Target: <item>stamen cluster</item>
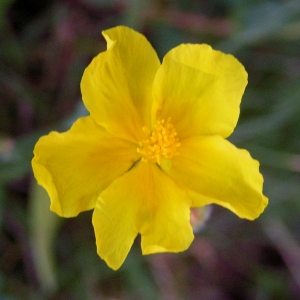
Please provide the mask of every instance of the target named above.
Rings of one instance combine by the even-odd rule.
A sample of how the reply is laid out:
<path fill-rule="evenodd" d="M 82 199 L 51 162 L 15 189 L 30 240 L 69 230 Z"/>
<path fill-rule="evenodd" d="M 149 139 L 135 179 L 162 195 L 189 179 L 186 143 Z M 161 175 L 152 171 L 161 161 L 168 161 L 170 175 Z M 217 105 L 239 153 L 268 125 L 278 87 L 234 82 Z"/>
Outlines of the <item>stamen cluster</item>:
<path fill-rule="evenodd" d="M 169 159 L 178 154 L 178 149 L 181 145 L 177 136 L 177 133 L 172 123 L 170 122 L 171 118 L 168 118 L 166 123 L 164 119 L 157 121 L 152 132 L 151 133 L 149 129 L 146 125 L 142 129 L 145 135 L 145 139 L 139 143 L 140 147 L 136 151 L 142 155 L 142 161 L 146 162 L 151 161 L 156 163 L 160 165 L 162 159 Z"/>

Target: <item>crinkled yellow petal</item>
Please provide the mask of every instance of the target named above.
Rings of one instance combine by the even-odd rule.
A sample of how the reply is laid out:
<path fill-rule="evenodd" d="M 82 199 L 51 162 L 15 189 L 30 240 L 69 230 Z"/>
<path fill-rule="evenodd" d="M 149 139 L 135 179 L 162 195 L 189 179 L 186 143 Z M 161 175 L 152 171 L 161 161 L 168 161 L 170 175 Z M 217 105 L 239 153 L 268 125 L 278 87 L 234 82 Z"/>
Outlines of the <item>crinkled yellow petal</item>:
<path fill-rule="evenodd" d="M 189 195 L 193 201 L 192 206 L 201 206 L 213 203 L 223 206 L 235 213 L 240 217 L 252 220 L 258 217 L 264 210 L 268 202 L 267 198 L 262 194 L 263 178 L 259 171 L 259 165 L 258 161 L 254 160 L 246 150 L 238 149 L 228 141 L 219 136 L 208 136 L 204 137 L 195 137 L 183 140 L 180 149 L 180 154 L 172 158 L 172 167 L 164 172 L 179 185 L 187 190 Z"/>
<path fill-rule="evenodd" d="M 190 221 L 190 212 L 191 200 L 185 190 L 181 189 L 154 164 L 145 164 L 148 169 L 144 176 L 145 180 L 141 186 L 141 190 L 146 196 L 143 197 L 143 211 L 139 216 L 139 231 L 142 236 L 142 250 L 143 254 L 150 254 L 160 252 L 178 252 L 186 250 L 190 245 L 194 237 Z"/>
<path fill-rule="evenodd" d="M 238 120 L 239 114 L 239 107 L 244 90 L 247 84 L 247 74 L 244 68 L 239 61 L 232 56 L 214 50 L 209 46 L 204 44 L 200 45 L 183 44 L 171 50 L 164 58 L 163 62 L 156 75 L 153 86 L 153 93 L 155 101 L 152 109 L 153 119 L 154 123 L 157 118 L 171 118 L 181 139 L 197 135 L 217 134 L 226 137 L 230 135 L 234 129 Z"/>
<path fill-rule="evenodd" d="M 77 120 L 69 131 L 62 133 L 52 132 L 48 135 L 40 138 L 35 147 L 32 165 L 35 177 L 40 185 L 46 189 L 51 199 L 51 210 L 64 217 L 72 217 L 83 211 L 94 208 L 97 199 L 100 193 L 115 179 L 126 172 L 134 163 L 138 158 L 136 151 L 136 146 L 132 143 L 109 134 L 105 129 L 95 123 L 91 117 L 85 117 Z"/>
<path fill-rule="evenodd" d="M 96 203 L 96 206 L 94 210 L 92 220 L 96 238 L 97 252 L 100 257 L 106 262 L 108 266 L 115 270 L 117 270 L 123 263 L 138 233 L 136 226 L 136 220 L 138 212 L 138 208 L 137 203 L 132 203 L 132 197 L 131 192 L 132 186 L 125 186 L 122 188 L 128 188 L 128 194 L 123 194 L 118 183 L 123 181 L 124 177 L 128 177 L 127 174 L 115 182 L 100 196 Z M 117 187 L 117 191 L 112 190 Z"/>
<path fill-rule="evenodd" d="M 98 200 L 93 216 L 93 223 L 95 231 L 98 255 L 113 269 L 118 269 L 124 261 L 138 232 L 142 235 L 142 248 L 143 254 L 147 254 L 166 251 L 171 252 L 175 252 L 182 251 L 188 248 L 193 239 L 193 235 L 190 223 L 190 199 L 184 190 L 179 188 L 154 164 L 140 162 L 127 173 L 123 176 L 116 180 L 103 192 Z"/>
<path fill-rule="evenodd" d="M 154 77 L 160 63 L 155 51 L 145 37 L 131 29 L 123 26 L 119 26 L 102 32 L 108 44 L 108 49 L 94 58 L 90 65 L 85 70 L 81 83 L 81 88 L 83 100 L 93 119 L 99 124 L 104 127 L 111 133 L 117 136 L 133 141 L 139 141 L 142 136 L 142 126 L 150 124 L 150 112 L 152 104 L 152 85 Z"/>

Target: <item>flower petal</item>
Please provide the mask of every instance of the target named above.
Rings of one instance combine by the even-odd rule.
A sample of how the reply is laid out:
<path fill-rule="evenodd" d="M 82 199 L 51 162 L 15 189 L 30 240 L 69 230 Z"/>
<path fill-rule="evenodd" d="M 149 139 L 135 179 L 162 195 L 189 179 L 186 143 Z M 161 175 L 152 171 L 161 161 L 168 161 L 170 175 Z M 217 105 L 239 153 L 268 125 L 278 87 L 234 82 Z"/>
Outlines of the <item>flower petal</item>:
<path fill-rule="evenodd" d="M 85 117 L 77 120 L 69 131 L 62 133 L 52 132 L 48 135 L 40 138 L 35 147 L 32 163 L 34 174 L 39 184 L 47 190 L 51 200 L 51 210 L 64 217 L 72 217 L 83 211 L 91 209 L 95 207 L 96 200 L 103 189 L 105 189 L 113 180 L 121 175 L 129 169 L 139 157 L 136 152 L 136 145 L 127 141 L 115 137 L 110 134 L 103 128 L 95 123 L 91 117 Z"/>
<path fill-rule="evenodd" d="M 107 51 L 99 54 L 85 70 L 81 83 L 81 88 L 83 100 L 93 119 L 99 124 L 115 135 L 133 141 L 139 141 L 142 135 L 142 126 L 150 124 L 150 112 L 152 104 L 152 85 L 155 74 L 160 64 L 157 54 L 144 36 L 124 26 L 119 26 L 102 32 L 108 44 Z"/>
<path fill-rule="evenodd" d="M 181 139 L 197 135 L 216 134 L 226 137 L 230 135 L 235 127 L 239 116 L 239 107 L 243 93 L 247 83 L 247 74 L 243 66 L 231 55 L 227 55 L 219 51 L 215 51 L 209 46 L 204 44 L 200 45 L 183 44 L 171 50 L 165 57 L 161 66 L 156 75 L 153 86 L 153 93 L 155 100 L 152 110 L 154 122 L 156 118 L 171 118 Z"/>
<path fill-rule="evenodd" d="M 122 187 L 117 183 L 121 182 L 121 186 L 124 180 L 130 172 L 129 172 L 112 184 L 97 200 L 95 209 L 94 209 L 92 221 L 96 237 L 97 253 L 112 269 L 117 270 L 123 263 L 138 233 L 136 226 L 136 220 L 138 212 L 138 208 L 137 203 L 132 203 L 131 191 L 127 191 L 129 194 L 122 194 Z M 127 188 L 132 190 L 132 186 L 127 185 Z M 116 192 L 113 188 L 117 188 Z"/>
<path fill-rule="evenodd" d="M 142 248 L 143 254 L 147 254 L 166 251 L 173 252 L 177 252 L 185 250 L 189 246 L 193 239 L 193 235 L 190 223 L 190 200 L 185 191 L 177 187 L 172 180 L 165 176 L 155 164 L 141 162 L 123 176 L 112 183 L 101 195 L 97 202 L 93 217 L 93 223 L 96 236 L 97 250 L 100 257 L 104 259 L 111 268 L 115 269 L 119 268 L 125 259 L 134 239 L 138 232 L 142 235 Z"/>
<path fill-rule="evenodd" d="M 172 168 L 165 171 L 177 184 L 186 189 L 193 201 L 192 206 L 201 206 L 213 203 L 218 204 L 229 209 L 240 217 L 252 220 L 258 217 L 267 205 L 268 200 L 262 193 L 263 178 L 259 172 L 259 162 L 251 158 L 246 150 L 237 149 L 234 145 L 219 136 L 215 136 L 207 137 L 194 137 L 183 141 L 180 149 L 180 154 L 172 159 Z"/>
<path fill-rule="evenodd" d="M 143 254 L 150 254 L 160 252 L 178 252 L 186 250 L 190 245 L 194 237 L 192 228 L 190 222 L 190 211 L 191 201 L 186 192 L 178 187 L 172 180 L 163 174 L 156 164 L 148 164 L 149 175 L 144 177 L 149 179 L 143 182 L 142 190 L 146 196 L 144 203 L 144 212 L 139 219 L 140 223 L 139 230 L 142 236 L 142 250 Z"/>

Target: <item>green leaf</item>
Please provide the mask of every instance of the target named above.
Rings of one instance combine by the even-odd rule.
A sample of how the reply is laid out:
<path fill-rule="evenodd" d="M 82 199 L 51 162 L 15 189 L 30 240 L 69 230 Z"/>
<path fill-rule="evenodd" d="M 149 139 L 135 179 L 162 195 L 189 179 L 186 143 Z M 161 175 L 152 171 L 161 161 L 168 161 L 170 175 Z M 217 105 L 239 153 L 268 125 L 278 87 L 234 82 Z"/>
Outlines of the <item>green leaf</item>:
<path fill-rule="evenodd" d="M 51 212 L 49 208 L 49 197 L 46 191 L 33 180 L 29 200 L 28 223 L 29 221 L 29 234 L 33 261 L 37 276 L 42 290 L 48 294 L 54 293 L 57 289 L 57 280 L 54 268 L 55 264 L 54 249 L 54 243 L 58 230 L 63 219 Z"/>

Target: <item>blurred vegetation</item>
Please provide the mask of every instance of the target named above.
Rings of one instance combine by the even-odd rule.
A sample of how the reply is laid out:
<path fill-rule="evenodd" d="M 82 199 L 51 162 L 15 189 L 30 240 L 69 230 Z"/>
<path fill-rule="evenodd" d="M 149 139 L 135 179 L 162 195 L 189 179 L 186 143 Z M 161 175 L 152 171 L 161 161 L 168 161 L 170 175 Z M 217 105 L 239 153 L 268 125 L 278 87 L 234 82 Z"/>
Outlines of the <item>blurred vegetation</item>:
<path fill-rule="evenodd" d="M 88 299 L 209 300 L 213 299 L 232 300 L 259 300 L 300 299 L 300 129 L 300 2 L 296 0 L 277 1 L 215 0 L 210 1 L 192 0 L 129 0 L 125 1 L 91 0 L 0 0 L 0 299 L 10 300 L 21 299 Z M 261 170 L 265 179 L 265 193 L 271 201 L 263 215 L 255 222 L 243 221 L 224 209 L 215 206 L 206 227 L 198 234 L 189 250 L 179 254 L 162 254 L 142 257 L 138 239 L 123 266 L 118 272 L 112 272 L 97 255 L 90 211 L 71 219 L 60 219 L 49 211 L 49 200 L 45 192 L 37 186 L 32 176 L 30 163 L 33 147 L 38 138 L 51 130 L 66 130 L 77 117 L 87 114 L 80 100 L 79 84 L 83 71 L 93 56 L 106 48 L 100 31 L 119 24 L 128 25 L 144 33 L 152 43 L 161 58 L 171 48 L 181 43 L 207 43 L 225 52 L 234 54 L 245 66 L 249 74 L 249 83 L 242 101 L 240 122 L 230 140 L 240 148 L 247 148 L 261 163 Z"/>

